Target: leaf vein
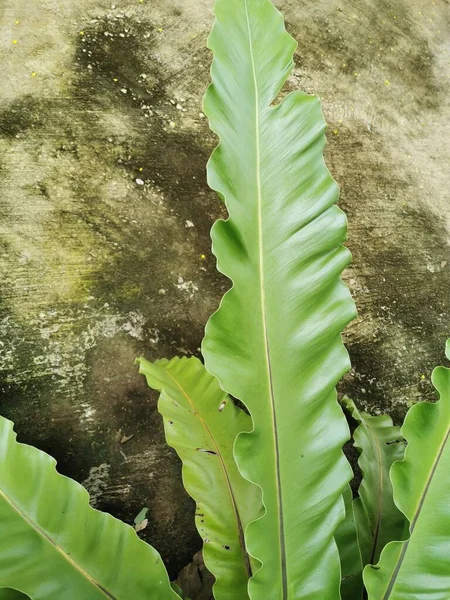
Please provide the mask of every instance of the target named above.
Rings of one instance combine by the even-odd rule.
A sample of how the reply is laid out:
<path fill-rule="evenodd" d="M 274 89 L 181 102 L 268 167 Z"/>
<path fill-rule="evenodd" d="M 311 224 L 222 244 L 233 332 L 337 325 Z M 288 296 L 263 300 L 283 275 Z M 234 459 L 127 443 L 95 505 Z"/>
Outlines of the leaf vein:
<path fill-rule="evenodd" d="M 395 584 L 408 549 L 408 547 L 416 525 L 422 510 L 434 476 L 438 467 L 443 454 L 450 437 L 450 428 L 449 428 L 437 455 L 427 480 L 425 488 L 420 498 L 418 505 L 411 521 L 410 530 L 410 538 L 404 543 L 396 565 L 383 598 L 383 600 L 388 600 L 391 596 Z"/>
<path fill-rule="evenodd" d="M 259 90 L 254 55 L 253 42 L 248 7 L 248 0 L 244 0 L 248 33 L 250 55 L 255 93 L 256 160 L 258 222 L 259 264 L 260 293 L 261 301 L 262 321 L 269 392 L 272 413 L 276 467 L 277 494 L 280 547 L 280 556 L 282 580 L 282 600 L 288 599 L 288 584 L 284 526 L 283 503 L 281 489 L 280 459 L 276 409 L 275 403 L 273 379 L 266 313 L 266 306 L 264 272 L 264 259 L 262 203 L 261 168 L 260 125 Z"/>

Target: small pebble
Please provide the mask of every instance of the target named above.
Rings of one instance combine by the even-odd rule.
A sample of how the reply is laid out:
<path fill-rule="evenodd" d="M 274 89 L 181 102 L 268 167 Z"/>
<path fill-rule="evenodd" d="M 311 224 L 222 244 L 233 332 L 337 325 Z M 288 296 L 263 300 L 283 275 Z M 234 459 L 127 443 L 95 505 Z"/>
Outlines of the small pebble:
<path fill-rule="evenodd" d="M 135 180 L 137 185 L 143 186 L 144 185 L 144 181 L 142 179 L 138 178 Z"/>

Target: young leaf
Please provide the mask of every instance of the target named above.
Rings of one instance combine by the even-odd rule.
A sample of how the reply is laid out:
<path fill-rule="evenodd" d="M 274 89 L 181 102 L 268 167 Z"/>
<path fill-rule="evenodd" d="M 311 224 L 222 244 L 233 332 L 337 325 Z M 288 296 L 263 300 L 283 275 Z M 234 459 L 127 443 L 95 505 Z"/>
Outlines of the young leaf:
<path fill-rule="evenodd" d="M 271 105 L 293 67 L 294 40 L 286 33 L 282 17 L 269 0 L 215 0 L 216 22 L 208 43 L 213 52 L 212 83 L 204 100 L 204 110 L 221 141 L 208 166 L 208 182 L 225 201 L 230 219 L 216 222 L 211 236 L 219 270 L 232 279 L 233 285 L 207 326 L 203 348 L 207 369 L 218 377 L 222 388 L 245 403 L 253 418 L 254 431 L 239 435 L 234 450 L 241 473 L 262 488 L 266 514 L 247 528 L 246 539 L 250 553 L 262 562 L 262 567 L 249 582 L 251 599 L 290 600 L 332 600 L 339 597 L 340 561 L 333 534 L 344 515 L 342 492 L 352 473 L 341 449 L 349 435 L 347 424 L 336 399 L 335 385 L 350 364 L 341 340 L 341 331 L 355 314 L 354 302 L 339 276 L 351 257 L 342 244 L 346 236 L 346 218 L 337 207 L 338 189 L 323 161 L 325 126 L 318 99 L 302 93 L 289 94 L 280 104 Z"/>
<path fill-rule="evenodd" d="M 339 550 L 341 561 L 342 578 L 341 583 L 341 596 L 342 600 L 361 600 L 363 591 L 362 570 L 362 564 L 361 555 L 358 543 L 355 519 L 353 507 L 353 499 L 351 487 L 347 486 L 344 490 L 343 496 L 344 500 L 346 513 L 344 521 L 339 526 L 335 535 L 336 542 Z"/>
<path fill-rule="evenodd" d="M 180 596 L 181 600 L 190 600 L 183 592 L 183 591 L 175 582 L 171 582 L 173 583 L 171 584 L 174 591 Z M 1 600 L 1 597 L 0 599 Z"/>
<path fill-rule="evenodd" d="M 170 361 L 163 360 L 152 363 L 140 358 L 140 372 L 146 376 L 149 386 L 161 392 L 158 408 L 163 417 L 167 443 L 176 450 L 183 463 L 183 480 L 186 489 L 197 503 L 196 518 L 197 528 L 204 542 L 203 555 L 206 566 L 216 578 L 214 593 L 216 600 L 248 600 L 247 585 L 252 573 L 252 563 L 245 546 L 244 531 L 249 521 L 258 517 L 262 510 L 259 489 L 241 477 L 233 457 L 233 447 L 237 434 L 251 429 L 251 419 L 244 411 L 236 407 L 231 399 L 221 389 L 217 380 L 207 372 L 203 364 L 196 358 L 175 358 Z"/>
<path fill-rule="evenodd" d="M 90 507 L 88 494 L 79 484 L 58 474 L 55 468 L 56 462 L 48 455 L 32 447 L 17 443 L 12 423 L 0 416 L 0 586 L 18 588 L 34 600 L 135 600 L 139 599 L 176 600 L 179 596 L 171 589 L 164 566 L 157 552 L 138 538 L 132 528 L 106 514 L 98 512 Z"/>
<path fill-rule="evenodd" d="M 346 409 L 359 424 L 354 433 L 354 445 L 360 452 L 358 463 L 363 475 L 362 481 L 358 491 L 359 495 L 354 502 L 354 511 L 356 520 L 358 539 L 362 557 L 363 567 L 369 564 L 374 564 L 378 561 L 381 551 L 389 541 L 402 540 L 405 527 L 405 519 L 403 515 L 394 503 L 392 487 L 389 472 L 394 462 L 402 460 L 404 456 L 405 444 L 399 427 L 393 425 L 391 418 L 387 415 L 373 416 L 357 409 L 353 401 L 346 398 L 343 402 Z"/>
<path fill-rule="evenodd" d="M 395 502 L 408 519 L 410 536 L 407 541 L 389 543 L 382 552 L 380 560 L 376 567 L 367 566 L 364 572 L 364 581 L 371 600 L 448 600 L 450 596 L 450 504 L 449 500 L 450 478 L 450 370 L 441 366 L 433 372 L 432 381 L 440 395 L 440 400 L 434 404 L 422 402 L 410 409 L 401 432 L 408 443 L 404 460 L 393 465 L 391 473 Z"/>

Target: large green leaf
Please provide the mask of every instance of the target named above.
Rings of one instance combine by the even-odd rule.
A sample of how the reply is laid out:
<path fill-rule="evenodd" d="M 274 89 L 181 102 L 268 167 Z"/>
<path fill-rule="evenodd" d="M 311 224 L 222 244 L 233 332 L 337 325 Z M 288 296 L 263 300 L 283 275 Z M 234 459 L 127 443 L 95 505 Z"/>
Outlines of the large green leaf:
<path fill-rule="evenodd" d="M 358 543 L 355 519 L 353 507 L 353 499 L 351 487 L 348 485 L 343 494 L 346 512 L 344 521 L 339 526 L 335 535 L 336 542 L 339 550 L 341 561 L 342 578 L 341 583 L 341 596 L 342 600 L 361 600 L 363 591 L 362 572 L 362 564 L 361 555 Z"/>
<path fill-rule="evenodd" d="M 241 473 L 262 488 L 266 514 L 247 528 L 246 537 L 249 552 L 264 564 L 249 583 L 251 599 L 292 600 L 338 599 L 340 579 L 339 557 L 333 534 L 344 513 L 342 491 L 352 474 L 341 448 L 349 435 L 347 424 L 336 399 L 335 385 L 350 364 L 341 340 L 341 331 L 354 315 L 354 304 L 340 277 L 351 256 L 342 244 L 346 236 L 346 218 L 337 207 L 338 189 L 323 161 L 325 124 L 318 99 L 302 93 L 289 94 L 280 104 L 272 104 L 293 66 L 294 41 L 285 31 L 282 17 L 269 0 L 215 0 L 216 22 L 208 43 L 213 52 L 212 83 L 204 100 L 204 110 L 221 141 L 208 166 L 208 183 L 225 201 L 230 219 L 216 222 L 211 236 L 219 270 L 232 280 L 233 286 L 208 324 L 203 349 L 207 368 L 219 378 L 222 388 L 245 403 L 252 415 L 255 430 L 238 436 L 234 451 Z"/>
<path fill-rule="evenodd" d="M 14 589 L 8 588 L 2 588 L 4 589 L 0 589 L 0 600 L 30 600 L 28 596 Z"/>
<path fill-rule="evenodd" d="M 202 363 L 196 358 L 175 358 L 170 361 L 163 360 L 152 363 L 140 358 L 140 372 L 147 376 L 148 385 L 161 392 L 158 408 L 163 416 L 167 442 L 176 450 L 183 463 L 183 480 L 186 489 L 197 503 L 196 524 L 204 543 L 203 555 L 206 566 L 216 578 L 214 592 L 216 600 L 248 600 L 247 586 L 249 578 L 252 574 L 252 564 L 245 547 L 244 530 L 248 523 L 262 512 L 259 489 L 241 477 L 233 457 L 233 447 L 237 434 L 252 429 L 251 419 L 243 410 L 239 409 L 220 387 L 217 380 L 208 373 Z"/>
<path fill-rule="evenodd" d="M 180 597 L 171 589 L 162 560 L 155 550 L 140 540 L 132 528 L 106 514 L 98 512 L 90 507 L 88 494 L 79 484 L 57 473 L 54 459 L 35 448 L 17 443 L 12 423 L 0 417 L 0 587 L 18 588 L 35 600 L 147 600 L 175 600 Z"/>
<path fill-rule="evenodd" d="M 401 432 L 408 443 L 404 461 L 394 464 L 391 471 L 395 502 L 408 519 L 410 536 L 407 541 L 389 543 L 383 551 L 377 567 L 368 566 L 364 571 L 364 581 L 369 593 L 369 600 L 448 600 L 450 596 L 450 388 L 450 370 L 442 366 L 434 370 L 432 380 L 440 395 L 440 401 L 434 404 L 422 402 L 416 405 L 409 411 Z"/>
<path fill-rule="evenodd" d="M 353 401 L 344 398 L 345 408 L 359 424 L 354 433 L 354 445 L 360 453 L 358 463 L 363 475 L 362 481 L 358 491 L 359 497 L 354 500 L 354 508 L 358 537 L 363 565 L 374 564 L 378 561 L 382 550 L 389 541 L 402 540 L 405 527 L 405 517 L 394 503 L 392 486 L 389 473 L 394 462 L 404 459 L 405 444 L 399 427 L 393 425 L 392 419 L 387 415 L 373 416 L 357 409 Z"/>

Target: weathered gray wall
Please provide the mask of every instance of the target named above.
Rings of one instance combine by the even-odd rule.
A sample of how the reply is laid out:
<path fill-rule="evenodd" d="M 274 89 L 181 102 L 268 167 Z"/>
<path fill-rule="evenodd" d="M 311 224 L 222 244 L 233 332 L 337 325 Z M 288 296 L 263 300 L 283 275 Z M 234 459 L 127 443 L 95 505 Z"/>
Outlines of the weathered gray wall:
<path fill-rule="evenodd" d="M 159 549 L 173 574 L 187 562 L 200 544 L 192 522 L 193 506 L 182 489 L 177 459 L 166 447 L 154 397 L 132 366 L 139 353 L 151 358 L 198 352 L 204 324 L 228 285 L 215 271 L 208 230 L 222 208 L 205 183 L 205 163 L 215 142 L 201 113 L 201 97 L 209 79 L 210 56 L 204 45 L 212 22 L 212 0 L 114 0 L 115 6 L 103 0 L 0 0 L 0 147 L 1 285 L 0 325 L 1 413 L 15 421 L 20 440 L 38 445 L 58 458 L 60 470 L 86 483 L 98 505 L 129 522 L 144 505 L 150 508 L 150 525 L 142 535 Z M 299 41 L 295 71 L 288 86 L 320 94 L 329 125 L 327 163 L 342 189 L 342 205 L 349 217 L 349 244 L 355 260 L 345 277 L 354 294 L 361 316 L 345 332 L 354 367 L 340 387 L 372 410 L 389 409 L 400 420 L 409 402 L 434 396 L 429 381 L 431 367 L 443 360 L 444 341 L 450 333 L 449 189 L 450 129 L 450 10 L 448 0 L 315 0 L 278 0 L 291 32 Z M 120 444 L 122 435 L 135 435 L 128 443 Z"/>

